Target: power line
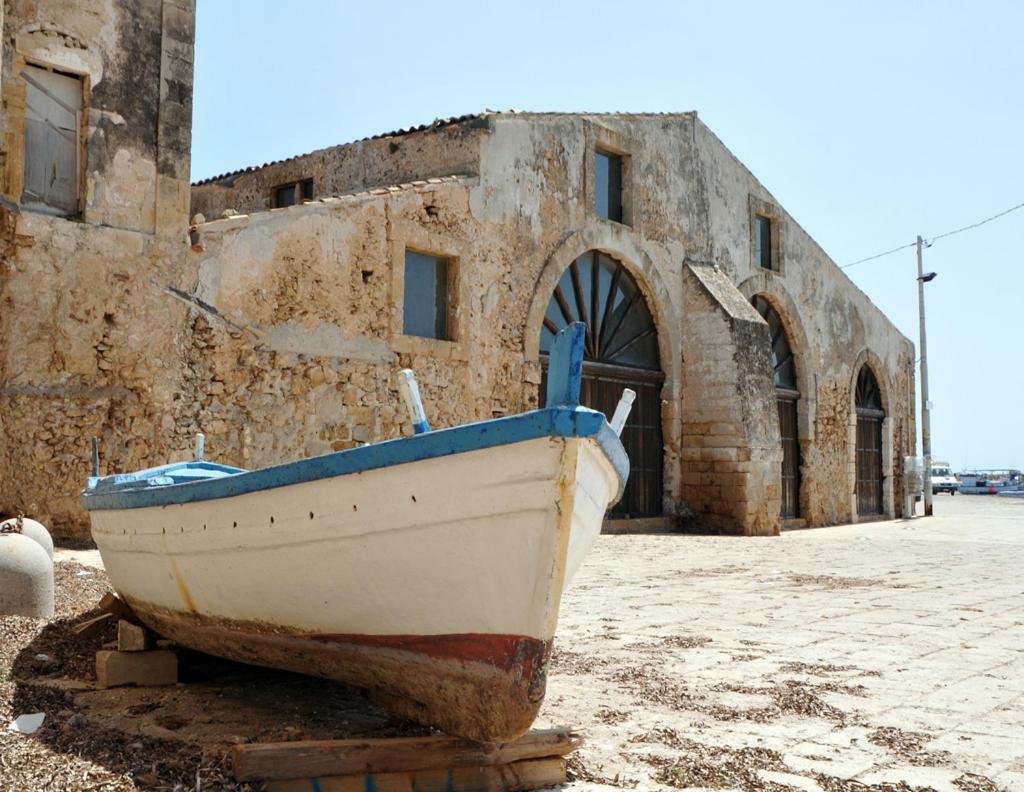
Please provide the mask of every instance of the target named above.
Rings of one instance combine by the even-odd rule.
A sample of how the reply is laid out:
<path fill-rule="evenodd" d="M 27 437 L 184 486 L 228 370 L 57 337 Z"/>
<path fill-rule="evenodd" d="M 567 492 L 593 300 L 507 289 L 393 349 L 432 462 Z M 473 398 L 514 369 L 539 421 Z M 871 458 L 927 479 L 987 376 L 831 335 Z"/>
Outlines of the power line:
<path fill-rule="evenodd" d="M 939 239 L 957 234 L 967 230 L 973 229 L 999 218 L 1019 209 L 1024 208 L 1024 203 L 1019 204 L 990 217 L 967 226 L 929 238 L 929 245 Z"/>
<path fill-rule="evenodd" d="M 916 246 L 916 241 L 911 243 L 897 247 L 881 253 L 873 255 L 840 267 L 842 269 L 848 268 L 869 261 L 886 256 L 899 251 Z"/>
<path fill-rule="evenodd" d="M 979 227 L 1024 207 L 1024 203 L 1020 203 L 1005 210 L 982 220 L 951 231 L 945 232 L 929 238 L 925 240 L 929 246 L 938 240 Z M 916 241 L 859 260 L 840 267 L 844 269 L 892 254 L 896 252 L 916 246 Z"/>

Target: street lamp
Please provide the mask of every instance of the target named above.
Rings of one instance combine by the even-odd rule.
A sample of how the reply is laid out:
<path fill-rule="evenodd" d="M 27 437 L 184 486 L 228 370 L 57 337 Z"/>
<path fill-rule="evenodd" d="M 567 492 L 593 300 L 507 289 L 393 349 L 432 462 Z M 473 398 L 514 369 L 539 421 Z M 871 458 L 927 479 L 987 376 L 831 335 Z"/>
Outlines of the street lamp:
<path fill-rule="evenodd" d="M 922 253 L 923 243 L 922 237 L 918 234 L 916 243 L 917 255 L 917 277 L 919 296 L 920 346 L 921 397 L 922 435 L 924 516 L 933 516 L 933 498 L 931 474 L 930 402 L 928 396 L 927 354 L 925 320 L 924 284 L 933 280 L 938 274 L 934 272 L 923 273 Z"/>

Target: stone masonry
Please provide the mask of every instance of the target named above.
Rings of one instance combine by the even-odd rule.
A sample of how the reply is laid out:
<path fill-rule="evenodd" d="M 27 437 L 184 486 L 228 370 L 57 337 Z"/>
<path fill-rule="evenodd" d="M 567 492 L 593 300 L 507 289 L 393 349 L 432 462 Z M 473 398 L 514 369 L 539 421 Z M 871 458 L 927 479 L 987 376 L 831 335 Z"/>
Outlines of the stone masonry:
<path fill-rule="evenodd" d="M 32 514 L 60 535 L 86 536 L 87 520 L 77 500 L 89 470 L 89 438 L 101 437 L 105 470 L 120 470 L 163 462 L 180 445 L 176 430 L 184 372 L 179 337 L 186 325 L 187 308 L 166 295 L 162 287 L 175 284 L 186 268 L 194 4 L 189 0 L 56 0 L 44 3 L 6 0 L 3 16 L 0 143 L 0 512 Z M 22 207 L 27 82 L 20 76 L 27 65 L 50 68 L 81 81 L 84 97 L 80 128 L 81 182 L 78 211 L 64 217 Z"/>
<path fill-rule="evenodd" d="M 914 450 L 913 347 L 693 113 L 647 114 L 486 113 L 449 119 L 209 179 L 192 187 L 189 227 L 187 193 L 193 8 L 184 0 L 91 4 L 63 2 L 50 19 L 29 2 L 8 2 L 3 23 L 3 276 L 0 321 L 0 511 L 32 513 L 63 535 L 85 535 L 87 520 L 76 499 L 88 473 L 88 438 L 101 437 L 105 472 L 136 469 L 188 456 L 194 432 L 205 432 L 209 457 L 251 468 L 395 437 L 410 431 L 394 377 L 401 366 L 416 370 L 430 421 L 437 428 L 536 408 L 542 376 L 541 329 L 553 289 L 572 262 L 590 250 L 610 255 L 635 280 L 655 322 L 660 361 L 663 513 L 674 527 L 768 535 L 779 532 L 781 448 L 767 326 L 749 300 L 757 294 L 770 301 L 784 321 L 799 371 L 800 516 L 812 525 L 856 520 L 853 388 L 861 365 L 870 365 L 883 396 L 883 515 L 898 515 L 902 505 L 902 457 Z M 21 207 L 21 60 L 51 63 L 87 76 L 86 174 L 81 215 L 60 218 Z M 448 260 L 450 326 L 447 340 L 403 334 L 405 250 L 429 252 Z M 613 151 L 623 159 L 622 223 L 595 215 L 595 153 Z M 772 218 L 779 271 L 762 270 L 754 260 L 754 213 Z M 313 199 L 275 210 L 275 188 L 311 179 Z"/>
<path fill-rule="evenodd" d="M 271 424 L 287 420 L 270 410 L 257 416 L 223 398 L 215 403 L 226 456 L 251 464 L 398 435 L 404 424 L 392 373 L 400 365 L 419 371 L 431 422 L 440 426 L 527 409 L 538 404 L 540 324 L 554 285 L 572 260 L 589 250 L 600 250 L 623 262 L 639 283 L 657 323 L 665 383 L 662 394 L 665 513 L 699 529 L 760 534 L 778 532 L 780 448 L 765 324 L 748 302 L 756 293 L 767 297 L 785 319 L 803 386 L 798 410 L 802 456 L 801 513 L 807 523 L 826 524 L 855 519 L 852 388 L 860 365 L 869 360 L 885 394 L 884 514 L 895 515 L 902 507 L 901 458 L 913 450 L 913 347 L 827 257 L 693 113 L 657 115 L 490 114 L 452 119 L 218 178 L 194 186 L 193 208 L 207 214 L 196 229 L 202 244 L 196 295 L 233 323 L 259 333 L 291 378 L 290 430 Z M 410 247 L 450 257 L 458 266 L 457 333 L 450 343 L 401 334 L 403 252 Z M 625 153 L 630 163 L 623 190 L 631 215 L 621 224 L 593 216 L 593 154 L 598 147 Z M 352 157 L 365 157 L 363 192 L 313 199 L 295 207 L 266 210 L 274 186 L 308 175 L 320 197 L 346 181 L 319 182 L 324 162 L 351 169 Z M 762 271 L 752 263 L 751 207 L 777 217 L 782 272 Z M 248 391 L 230 371 L 204 369 L 200 377 Z M 219 344 L 231 343 L 228 323 L 202 320 Z M 345 388 L 350 370 L 372 382 L 369 392 Z M 373 188 L 396 174 L 426 177 L 395 186 Z M 461 171 L 444 175 L 434 163 L 458 164 Z M 470 139 L 476 140 L 477 161 L 467 160 Z M 225 359 L 241 354 L 246 342 L 232 346 Z"/>

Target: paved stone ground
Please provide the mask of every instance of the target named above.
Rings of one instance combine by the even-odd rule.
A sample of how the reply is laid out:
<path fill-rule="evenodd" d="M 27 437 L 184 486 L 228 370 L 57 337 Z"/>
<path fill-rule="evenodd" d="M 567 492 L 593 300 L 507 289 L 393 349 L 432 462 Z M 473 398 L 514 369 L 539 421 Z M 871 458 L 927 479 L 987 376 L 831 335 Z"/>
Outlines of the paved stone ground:
<path fill-rule="evenodd" d="M 589 738 L 576 763 L 572 790 L 688 788 L 775 790 L 1024 790 L 1024 500 L 976 496 L 936 496 L 934 518 L 797 531 L 775 538 L 664 536 L 603 536 L 564 600 L 548 694 L 538 726 L 570 725 L 584 730 Z"/>

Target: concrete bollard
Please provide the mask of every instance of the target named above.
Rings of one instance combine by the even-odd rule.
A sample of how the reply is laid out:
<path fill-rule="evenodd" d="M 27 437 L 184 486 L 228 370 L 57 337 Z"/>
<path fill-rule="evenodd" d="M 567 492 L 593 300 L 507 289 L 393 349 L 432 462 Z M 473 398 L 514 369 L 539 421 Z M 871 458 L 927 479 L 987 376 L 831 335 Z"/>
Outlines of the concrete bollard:
<path fill-rule="evenodd" d="M 7 531 L 21 534 L 32 539 L 41 545 L 52 561 L 54 550 L 52 538 L 46 528 L 40 522 L 27 518 L 21 517 L 13 518 L 0 522 L 0 533 Z"/>
<path fill-rule="evenodd" d="M 39 542 L 21 533 L 6 532 L 0 534 L 0 615 L 15 615 L 49 619 L 54 613 L 54 587 L 53 562 Z"/>

